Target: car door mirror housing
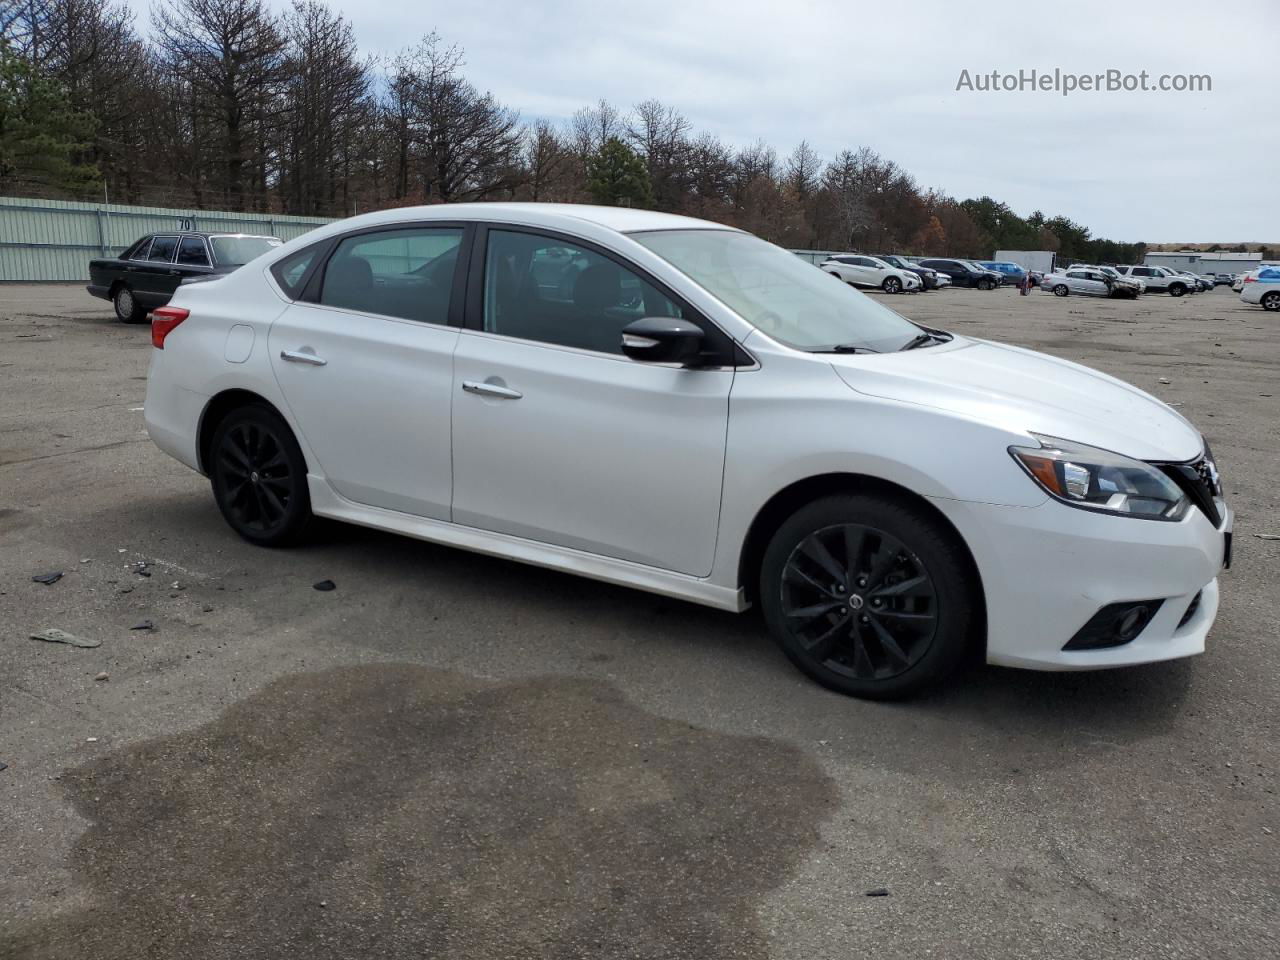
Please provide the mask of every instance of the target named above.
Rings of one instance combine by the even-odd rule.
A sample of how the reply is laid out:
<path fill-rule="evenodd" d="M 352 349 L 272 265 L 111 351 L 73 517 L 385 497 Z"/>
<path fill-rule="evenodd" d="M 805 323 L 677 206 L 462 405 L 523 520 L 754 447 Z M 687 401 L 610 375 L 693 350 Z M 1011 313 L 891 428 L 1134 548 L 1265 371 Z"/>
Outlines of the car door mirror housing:
<path fill-rule="evenodd" d="M 678 363 L 692 367 L 699 363 L 704 337 L 704 331 L 694 323 L 680 318 L 668 317 L 647 317 L 635 321 L 623 328 L 621 335 L 622 352 L 632 360 L 659 363 Z"/>

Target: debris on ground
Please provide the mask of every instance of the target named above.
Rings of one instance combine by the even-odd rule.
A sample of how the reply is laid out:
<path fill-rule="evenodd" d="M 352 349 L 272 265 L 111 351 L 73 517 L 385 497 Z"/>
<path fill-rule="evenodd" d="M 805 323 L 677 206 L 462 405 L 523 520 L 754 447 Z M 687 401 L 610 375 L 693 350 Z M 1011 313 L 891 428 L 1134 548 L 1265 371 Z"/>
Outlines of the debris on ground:
<path fill-rule="evenodd" d="M 313 584 L 313 589 L 323 592 L 332 591 L 336 589 L 336 585 L 333 580 L 326 579 L 317 582 Z"/>
<path fill-rule="evenodd" d="M 1164 377 L 1158 378 L 1158 383 L 1166 385 L 1171 384 L 1171 379 Z"/>
<path fill-rule="evenodd" d="M 94 678 L 94 682 L 109 681 L 109 674 L 105 671 L 97 674 Z"/>
<path fill-rule="evenodd" d="M 154 629 L 154 624 L 152 620 L 147 619 L 141 621 L 130 628 L 132 630 L 150 630 Z"/>
<path fill-rule="evenodd" d="M 171 585 L 171 590 L 181 590 L 185 589 L 183 585 L 178 581 L 174 581 Z"/>
<path fill-rule="evenodd" d="M 47 585 L 51 585 L 55 583 L 63 577 L 63 571 L 54 571 L 48 573 L 36 575 L 31 578 L 33 582 L 39 583 Z"/>
<path fill-rule="evenodd" d="M 47 642 L 62 643 L 83 648 L 91 648 L 100 646 L 102 641 L 79 637 L 56 628 L 47 628 L 30 635 L 31 639 L 41 640 Z"/>
<path fill-rule="evenodd" d="M 136 574 L 143 577 L 150 577 L 151 573 L 149 569 L 151 565 L 149 561 L 138 561 L 130 565 Z"/>
<path fill-rule="evenodd" d="M 1262 540 L 1273 541 L 1280 540 L 1280 535 L 1274 534 L 1254 534 L 1254 537 Z"/>
<path fill-rule="evenodd" d="M 213 612 L 214 608 L 211 604 L 204 604 L 202 607 L 202 612 L 208 613 Z"/>
<path fill-rule="evenodd" d="M 85 739 L 87 743 L 94 743 L 98 742 L 98 737 L 89 737 Z"/>
<path fill-rule="evenodd" d="M 92 562 L 92 558 L 83 558 L 78 561 L 82 564 L 87 564 Z"/>
<path fill-rule="evenodd" d="M 888 890 L 882 887 L 880 888 L 876 888 L 866 891 L 865 895 L 869 897 L 886 897 L 890 895 Z"/>

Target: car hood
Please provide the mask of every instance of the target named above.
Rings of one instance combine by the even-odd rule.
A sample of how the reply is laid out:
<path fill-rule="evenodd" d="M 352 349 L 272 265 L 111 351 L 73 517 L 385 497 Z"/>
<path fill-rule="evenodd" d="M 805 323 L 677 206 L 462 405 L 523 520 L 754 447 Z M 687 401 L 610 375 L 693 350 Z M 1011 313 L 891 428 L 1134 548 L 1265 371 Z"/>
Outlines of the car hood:
<path fill-rule="evenodd" d="M 1022 348 L 957 337 L 951 343 L 896 354 L 835 357 L 832 364 L 845 383 L 860 394 L 925 405 L 1018 432 L 1030 432 L 1088 444 L 1142 460 L 1187 461 L 1199 456 L 1204 446 L 1199 432 L 1190 422 L 1160 400 L 1124 382 L 1084 366 Z"/>

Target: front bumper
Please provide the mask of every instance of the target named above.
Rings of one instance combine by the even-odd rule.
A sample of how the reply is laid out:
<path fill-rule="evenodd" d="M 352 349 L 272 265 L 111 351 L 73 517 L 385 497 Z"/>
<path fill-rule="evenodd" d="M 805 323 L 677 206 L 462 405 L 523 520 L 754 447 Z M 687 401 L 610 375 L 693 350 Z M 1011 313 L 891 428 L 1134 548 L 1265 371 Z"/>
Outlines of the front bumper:
<path fill-rule="evenodd" d="M 1218 607 L 1218 577 L 1233 519 L 1228 507 L 1221 525 L 1216 529 L 1203 512 L 1194 508 L 1179 522 L 1160 522 L 1092 513 L 1047 500 L 1038 507 L 1010 507 L 931 498 L 935 506 L 951 521 L 972 550 L 984 587 L 987 618 L 987 661 L 994 664 L 1044 670 L 1086 670 L 1149 663 L 1202 653 Z M 1063 647 L 1102 607 L 1118 602 L 1163 599 L 1159 612 L 1134 640 L 1122 645 L 1097 649 L 1063 651 Z M 1199 593 L 1199 606 L 1184 624 L 1179 623 Z"/>

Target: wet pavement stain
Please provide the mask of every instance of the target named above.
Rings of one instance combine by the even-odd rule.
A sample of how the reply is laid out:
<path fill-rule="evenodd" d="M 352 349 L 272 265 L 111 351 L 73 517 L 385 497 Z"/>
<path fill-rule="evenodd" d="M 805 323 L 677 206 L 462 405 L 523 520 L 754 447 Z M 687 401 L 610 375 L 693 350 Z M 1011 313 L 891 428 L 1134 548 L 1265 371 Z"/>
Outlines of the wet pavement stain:
<path fill-rule="evenodd" d="M 117 752 L 62 777 L 73 804 L 92 824 L 77 844 L 71 862 L 91 907 L 16 927 L 0 945 L 4 958 L 456 957 L 461 958 L 764 957 L 767 945 L 754 915 L 759 898 L 791 876 L 838 801 L 834 785 L 811 758 L 787 743 L 711 732 L 644 712 L 605 682 L 554 678 L 495 684 L 412 665 L 379 665 L 292 676 L 272 683 L 207 726 Z"/>

